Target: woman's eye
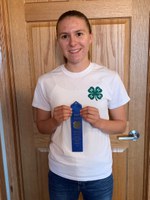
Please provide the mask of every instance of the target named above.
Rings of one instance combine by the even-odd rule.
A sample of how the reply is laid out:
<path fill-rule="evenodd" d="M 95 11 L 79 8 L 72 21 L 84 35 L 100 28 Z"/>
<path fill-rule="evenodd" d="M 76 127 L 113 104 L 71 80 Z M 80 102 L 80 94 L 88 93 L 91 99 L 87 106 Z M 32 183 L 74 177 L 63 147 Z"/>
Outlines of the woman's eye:
<path fill-rule="evenodd" d="M 61 35 L 61 39 L 67 39 L 68 37 L 68 35 Z"/>
<path fill-rule="evenodd" d="M 83 33 L 82 32 L 78 32 L 77 35 L 79 37 L 83 35 Z"/>

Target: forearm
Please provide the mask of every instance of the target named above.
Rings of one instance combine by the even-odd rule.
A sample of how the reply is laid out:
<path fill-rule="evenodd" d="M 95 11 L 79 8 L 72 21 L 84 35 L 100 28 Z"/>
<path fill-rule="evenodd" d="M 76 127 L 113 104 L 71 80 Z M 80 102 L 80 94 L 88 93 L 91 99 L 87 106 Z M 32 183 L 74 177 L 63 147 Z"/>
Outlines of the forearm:
<path fill-rule="evenodd" d="M 39 109 L 35 110 L 37 111 L 36 114 L 37 117 L 36 120 L 37 127 L 40 132 L 44 134 L 49 134 L 53 133 L 56 129 L 61 123 L 71 117 L 72 111 L 70 107 L 65 105 L 61 105 L 63 106 L 59 106 L 55 108 L 54 107 L 53 116 L 50 111 L 46 111 Z"/>
<path fill-rule="evenodd" d="M 50 134 L 54 132 L 58 126 L 58 125 L 57 121 L 53 118 L 48 118 L 50 119 L 38 121 L 37 123 L 37 127 L 40 133 L 45 134 Z"/>
<path fill-rule="evenodd" d="M 117 108 L 109 110 L 109 115 L 110 119 L 103 119 L 100 115 L 100 113 L 98 109 L 94 107 L 88 106 L 87 106 L 83 108 L 80 113 L 84 120 L 88 122 L 94 127 L 100 129 L 102 132 L 110 134 L 115 134 L 122 133 L 125 131 L 126 127 L 126 116 L 125 107 L 123 106 L 121 106 Z"/>
<path fill-rule="evenodd" d="M 100 119 L 94 124 L 93 125 L 94 127 L 100 129 L 102 132 L 110 134 L 115 134 L 122 133 L 124 132 L 126 128 L 126 124 L 127 124 L 125 120 L 112 120 Z"/>

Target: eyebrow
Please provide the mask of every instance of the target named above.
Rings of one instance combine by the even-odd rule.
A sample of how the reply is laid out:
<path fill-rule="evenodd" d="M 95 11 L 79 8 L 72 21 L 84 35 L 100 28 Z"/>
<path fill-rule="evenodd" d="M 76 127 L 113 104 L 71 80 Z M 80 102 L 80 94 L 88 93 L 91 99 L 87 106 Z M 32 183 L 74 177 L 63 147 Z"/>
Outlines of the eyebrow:
<path fill-rule="evenodd" d="M 87 32 L 83 29 L 79 29 L 79 30 L 74 31 L 75 33 L 80 32 Z M 61 32 L 57 35 L 59 36 L 65 34 L 71 34 L 67 32 Z"/>

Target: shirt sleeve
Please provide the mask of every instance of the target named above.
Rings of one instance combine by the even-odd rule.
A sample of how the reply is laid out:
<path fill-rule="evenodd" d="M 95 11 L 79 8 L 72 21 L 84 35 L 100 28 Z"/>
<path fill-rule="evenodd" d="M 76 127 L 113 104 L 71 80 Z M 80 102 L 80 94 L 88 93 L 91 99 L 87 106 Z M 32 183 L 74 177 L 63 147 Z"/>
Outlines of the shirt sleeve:
<path fill-rule="evenodd" d="M 118 74 L 117 72 L 112 82 L 111 86 L 112 88 L 111 87 L 112 92 L 112 96 L 111 100 L 110 100 L 108 105 L 109 109 L 114 109 L 123 105 L 129 102 L 130 99 L 128 95 L 124 85 L 119 75 Z"/>
<path fill-rule="evenodd" d="M 32 106 L 46 111 L 50 111 L 51 109 L 48 99 L 46 98 L 46 94 L 44 89 L 44 85 L 43 87 L 41 80 L 40 82 L 40 79 L 39 79 L 35 89 L 32 103 Z"/>

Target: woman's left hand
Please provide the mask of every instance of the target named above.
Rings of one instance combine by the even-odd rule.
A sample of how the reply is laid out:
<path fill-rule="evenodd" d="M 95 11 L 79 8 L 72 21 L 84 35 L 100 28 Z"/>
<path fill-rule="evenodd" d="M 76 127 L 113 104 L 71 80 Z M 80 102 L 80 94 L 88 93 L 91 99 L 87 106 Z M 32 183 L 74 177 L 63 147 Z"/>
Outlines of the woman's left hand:
<path fill-rule="evenodd" d="M 93 126 L 96 127 L 96 123 L 100 120 L 100 116 L 99 111 L 97 108 L 89 106 L 85 106 L 87 107 L 82 108 L 80 112 L 81 115 L 84 120 L 88 122 Z"/>

